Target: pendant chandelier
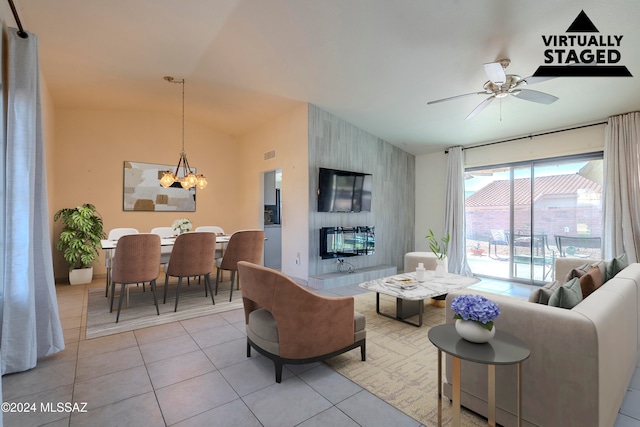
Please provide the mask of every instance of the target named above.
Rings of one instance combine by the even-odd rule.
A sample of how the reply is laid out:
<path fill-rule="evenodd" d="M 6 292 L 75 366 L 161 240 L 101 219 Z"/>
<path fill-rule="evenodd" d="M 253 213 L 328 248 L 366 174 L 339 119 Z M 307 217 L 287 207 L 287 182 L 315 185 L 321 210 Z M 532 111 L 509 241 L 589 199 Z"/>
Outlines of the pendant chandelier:
<path fill-rule="evenodd" d="M 203 174 L 196 175 L 189 165 L 186 154 L 184 144 L 184 87 L 185 79 L 177 80 L 170 76 L 165 76 L 164 79 L 171 83 L 182 84 L 182 149 L 180 153 L 180 157 L 175 172 L 165 171 L 159 183 L 165 188 L 169 188 L 175 182 L 179 182 L 184 189 L 188 189 L 192 187 L 196 186 L 200 189 L 204 189 L 207 185 L 207 181 Z"/>

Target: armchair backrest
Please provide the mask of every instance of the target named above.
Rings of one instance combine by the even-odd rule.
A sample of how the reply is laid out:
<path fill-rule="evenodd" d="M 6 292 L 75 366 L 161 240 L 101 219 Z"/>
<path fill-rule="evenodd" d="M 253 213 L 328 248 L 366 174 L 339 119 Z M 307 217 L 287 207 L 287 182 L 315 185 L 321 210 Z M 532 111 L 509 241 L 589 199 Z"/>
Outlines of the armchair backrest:
<path fill-rule="evenodd" d="M 280 356 L 293 359 L 306 358 L 327 354 L 343 348 L 354 343 L 354 297 L 338 297 L 334 298 L 321 296 L 307 290 L 279 272 L 259 265 L 241 261 L 238 265 L 238 273 L 241 280 L 246 323 L 249 323 L 249 314 L 256 309 L 263 308 L 270 312 L 275 319 L 278 329 Z"/>

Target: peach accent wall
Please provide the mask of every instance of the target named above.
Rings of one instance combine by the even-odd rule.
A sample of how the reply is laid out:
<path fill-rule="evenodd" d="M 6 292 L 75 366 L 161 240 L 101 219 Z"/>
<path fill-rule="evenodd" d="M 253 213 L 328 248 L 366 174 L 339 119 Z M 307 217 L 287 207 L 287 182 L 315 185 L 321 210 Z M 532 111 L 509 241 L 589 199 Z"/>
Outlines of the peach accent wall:
<path fill-rule="evenodd" d="M 227 232 L 254 226 L 245 215 L 239 214 L 244 192 L 239 146 L 233 138 L 187 120 L 185 124 L 185 148 L 191 165 L 206 176 L 209 184 L 204 190 L 197 190 L 196 212 L 123 212 L 123 162 L 130 161 L 176 165 L 181 147 L 181 117 L 160 113 L 125 111 L 57 109 L 55 113 L 55 141 L 53 157 L 53 182 L 48 187 L 53 200 L 50 209 L 51 216 L 59 209 L 86 203 L 93 203 L 103 217 L 105 232 L 117 227 L 132 227 L 147 233 L 155 226 L 170 226 L 174 219 L 188 217 L 195 225 L 219 225 Z M 54 249 L 54 276 L 61 281 L 67 277 L 67 265 L 60 253 Z M 104 256 L 94 266 L 94 275 L 105 275 Z M 56 223 L 52 231 L 55 242 L 60 230 L 60 224 Z"/>
<path fill-rule="evenodd" d="M 243 187 L 241 207 L 236 214 L 242 215 L 243 221 L 257 228 L 263 228 L 264 216 L 263 172 L 282 169 L 282 268 L 283 273 L 306 281 L 308 274 L 308 148 L 308 105 L 304 103 L 275 119 L 257 128 L 240 138 L 242 165 L 241 171 L 242 175 L 241 182 Z M 264 153 L 275 149 L 276 157 L 264 160 Z M 300 264 L 295 264 L 295 256 L 300 253 Z"/>

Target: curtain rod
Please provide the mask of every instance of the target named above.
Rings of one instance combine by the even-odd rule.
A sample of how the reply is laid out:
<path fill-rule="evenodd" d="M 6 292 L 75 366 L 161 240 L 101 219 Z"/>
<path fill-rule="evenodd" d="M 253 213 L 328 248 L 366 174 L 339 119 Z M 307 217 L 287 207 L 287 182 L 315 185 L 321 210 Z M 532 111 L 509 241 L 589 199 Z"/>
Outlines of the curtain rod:
<path fill-rule="evenodd" d="M 28 34 L 25 32 L 23 28 L 17 11 L 13 2 L 13 0 L 8 0 L 8 2 L 12 11 L 14 18 L 18 27 L 18 31 L 17 34 L 22 38 L 28 38 Z"/>
<path fill-rule="evenodd" d="M 584 128 L 601 125 L 605 125 L 609 122 L 605 121 L 601 122 L 584 125 L 568 128 L 556 130 L 524 136 L 509 139 L 505 140 L 486 143 L 467 147 L 462 147 L 463 152 L 465 150 L 499 144 L 516 141 L 518 140 L 529 139 L 536 137 L 544 136 L 557 133 Z M 445 150 L 445 154 L 448 154 L 449 150 Z"/>

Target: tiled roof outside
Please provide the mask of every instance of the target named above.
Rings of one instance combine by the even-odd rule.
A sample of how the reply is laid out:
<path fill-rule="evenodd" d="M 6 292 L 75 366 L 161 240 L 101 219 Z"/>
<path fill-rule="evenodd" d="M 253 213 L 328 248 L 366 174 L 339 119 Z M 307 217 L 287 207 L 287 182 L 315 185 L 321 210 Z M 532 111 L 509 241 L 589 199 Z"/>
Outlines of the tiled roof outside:
<path fill-rule="evenodd" d="M 534 178 L 534 202 L 547 195 L 574 195 L 578 193 L 578 190 L 588 190 L 598 192 L 602 191 L 602 186 L 578 174 L 566 175 L 558 175 L 538 177 Z M 466 207 L 472 207 L 509 206 L 510 200 L 510 180 L 497 180 L 492 182 L 470 195 L 466 199 Z M 514 180 L 514 205 L 530 205 L 531 182 L 530 178 L 520 178 Z"/>

